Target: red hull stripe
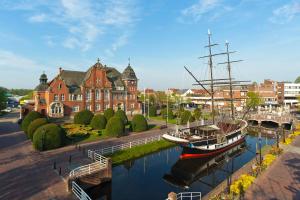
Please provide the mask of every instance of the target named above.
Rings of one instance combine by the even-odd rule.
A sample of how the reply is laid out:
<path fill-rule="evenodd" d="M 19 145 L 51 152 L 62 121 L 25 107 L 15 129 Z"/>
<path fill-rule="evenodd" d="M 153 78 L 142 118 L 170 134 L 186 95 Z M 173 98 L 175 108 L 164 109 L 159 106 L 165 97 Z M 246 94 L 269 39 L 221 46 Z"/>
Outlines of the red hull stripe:
<path fill-rule="evenodd" d="M 180 155 L 180 159 L 197 158 L 201 158 L 215 155 L 219 153 L 221 153 L 231 148 L 232 147 L 237 145 L 243 142 L 245 138 L 243 138 L 230 145 L 226 147 L 219 150 L 213 151 L 213 152 L 198 154 L 184 154 Z"/>

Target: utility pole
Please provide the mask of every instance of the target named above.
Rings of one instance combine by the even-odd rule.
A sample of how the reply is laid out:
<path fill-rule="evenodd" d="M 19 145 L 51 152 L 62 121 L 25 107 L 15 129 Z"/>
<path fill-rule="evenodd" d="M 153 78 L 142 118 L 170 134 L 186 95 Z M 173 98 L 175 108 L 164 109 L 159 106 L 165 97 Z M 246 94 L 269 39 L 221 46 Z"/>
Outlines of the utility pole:
<path fill-rule="evenodd" d="M 150 96 L 148 92 L 148 107 L 147 108 L 148 112 L 147 116 L 148 114 L 148 119 L 150 119 L 149 113 L 150 101 Z"/>
<path fill-rule="evenodd" d="M 144 87 L 144 116 L 146 119 L 146 90 Z"/>
<path fill-rule="evenodd" d="M 167 114 L 166 121 L 166 125 L 168 125 L 168 118 L 169 116 L 168 117 L 169 112 L 169 108 L 168 97 L 169 93 L 168 95 L 169 91 L 168 90 L 167 95 Z"/>

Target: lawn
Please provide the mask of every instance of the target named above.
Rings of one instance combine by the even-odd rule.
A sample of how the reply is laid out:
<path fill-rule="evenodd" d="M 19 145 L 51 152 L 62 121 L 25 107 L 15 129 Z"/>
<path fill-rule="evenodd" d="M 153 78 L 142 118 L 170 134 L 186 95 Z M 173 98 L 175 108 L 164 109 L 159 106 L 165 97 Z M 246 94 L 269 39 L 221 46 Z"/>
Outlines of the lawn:
<path fill-rule="evenodd" d="M 126 161 L 138 158 L 154 152 L 174 146 L 175 146 L 175 144 L 164 140 L 159 140 L 161 141 L 157 141 L 149 143 L 144 145 L 136 146 L 132 148 L 124 150 L 118 151 L 108 156 L 112 158 L 112 160 L 113 164 L 116 165 L 120 164 Z"/>
<path fill-rule="evenodd" d="M 167 120 L 161 117 L 163 116 L 156 116 L 154 117 L 150 117 L 150 119 L 161 121 L 167 122 L 165 121 Z M 177 124 L 177 119 L 175 118 L 173 119 L 168 119 L 168 123 L 175 124 Z"/>

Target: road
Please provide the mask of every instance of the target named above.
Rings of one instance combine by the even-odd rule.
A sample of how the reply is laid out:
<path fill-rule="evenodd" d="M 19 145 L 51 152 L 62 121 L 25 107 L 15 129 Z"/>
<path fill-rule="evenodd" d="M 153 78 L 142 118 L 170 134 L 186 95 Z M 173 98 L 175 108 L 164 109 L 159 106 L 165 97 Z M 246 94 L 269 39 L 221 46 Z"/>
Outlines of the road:
<path fill-rule="evenodd" d="M 0 119 L 0 199 L 10 200 L 37 199 L 74 199 L 74 196 L 67 191 L 67 186 L 64 179 L 68 174 L 70 170 L 77 166 L 91 162 L 84 154 L 73 146 L 69 146 L 44 152 L 38 152 L 33 149 L 31 141 L 26 139 L 24 132 L 20 130 L 19 126 L 16 122 L 18 118 L 18 113 L 10 113 Z M 113 138 L 82 145 L 80 145 L 86 149 L 97 149 L 123 143 L 160 134 L 168 130 L 160 130 L 156 129 L 137 134 L 131 134 L 127 136 L 119 138 Z M 61 168 L 62 176 L 58 175 L 57 171 L 53 170 L 53 164 L 55 160 L 57 168 Z M 69 162 L 70 155 L 72 158 L 71 165 Z"/>

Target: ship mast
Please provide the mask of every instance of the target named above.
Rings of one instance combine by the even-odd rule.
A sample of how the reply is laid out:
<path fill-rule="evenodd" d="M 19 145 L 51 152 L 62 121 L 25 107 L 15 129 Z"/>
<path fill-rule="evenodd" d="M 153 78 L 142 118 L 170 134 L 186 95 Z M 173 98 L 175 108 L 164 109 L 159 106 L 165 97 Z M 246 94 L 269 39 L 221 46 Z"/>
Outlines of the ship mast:
<path fill-rule="evenodd" d="M 211 86 L 210 84 L 211 90 L 210 92 L 211 96 L 211 108 L 213 124 L 215 123 L 215 119 L 214 102 L 214 91 L 213 74 L 213 66 L 212 57 L 212 53 L 211 46 L 212 48 L 211 41 L 211 33 L 209 29 L 208 31 L 208 40 L 209 44 L 208 42 L 209 54 L 209 61 L 210 77 L 211 80 L 210 81 Z"/>

